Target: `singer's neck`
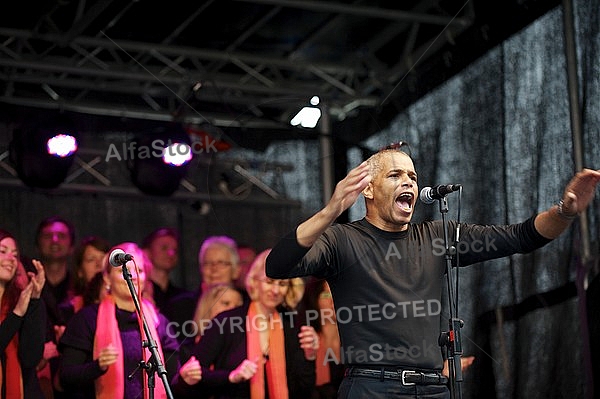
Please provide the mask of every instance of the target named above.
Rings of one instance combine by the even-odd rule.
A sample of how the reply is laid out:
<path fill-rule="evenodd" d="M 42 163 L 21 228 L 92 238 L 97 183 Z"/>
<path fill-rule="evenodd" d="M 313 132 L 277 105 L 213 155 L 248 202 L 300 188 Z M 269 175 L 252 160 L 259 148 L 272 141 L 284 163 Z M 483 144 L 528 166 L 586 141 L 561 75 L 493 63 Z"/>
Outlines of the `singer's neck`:
<path fill-rule="evenodd" d="M 132 298 L 130 298 L 126 299 L 117 297 L 113 297 L 115 302 L 116 307 L 122 310 L 130 312 L 135 312 L 136 308 Z"/>
<path fill-rule="evenodd" d="M 410 222 L 410 218 L 405 218 L 407 220 L 390 222 L 378 216 L 374 217 L 368 213 L 365 215 L 365 219 L 371 224 L 381 230 L 389 232 L 399 232 L 407 230 Z"/>

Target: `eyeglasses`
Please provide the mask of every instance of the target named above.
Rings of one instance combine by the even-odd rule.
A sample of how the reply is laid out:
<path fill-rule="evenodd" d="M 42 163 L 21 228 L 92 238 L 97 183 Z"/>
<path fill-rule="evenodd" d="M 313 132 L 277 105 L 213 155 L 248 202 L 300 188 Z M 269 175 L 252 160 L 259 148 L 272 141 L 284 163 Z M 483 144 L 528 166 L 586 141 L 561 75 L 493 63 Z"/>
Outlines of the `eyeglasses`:
<path fill-rule="evenodd" d="M 411 153 L 410 146 L 408 142 L 402 141 L 397 141 L 399 142 L 390 143 L 390 144 L 379 149 L 379 152 L 387 150 L 400 150 L 407 153 L 410 157 Z"/>
<path fill-rule="evenodd" d="M 212 262 L 206 262 L 201 265 L 204 267 L 209 268 L 214 266 L 215 267 L 219 269 L 224 269 L 224 268 L 232 266 L 233 264 L 232 262 L 222 261 L 216 261 Z"/>
<path fill-rule="evenodd" d="M 270 286 L 277 285 L 280 287 L 289 287 L 290 283 L 286 280 L 276 280 L 268 278 L 263 278 L 265 279 L 259 278 L 254 278 L 254 279 Z"/>

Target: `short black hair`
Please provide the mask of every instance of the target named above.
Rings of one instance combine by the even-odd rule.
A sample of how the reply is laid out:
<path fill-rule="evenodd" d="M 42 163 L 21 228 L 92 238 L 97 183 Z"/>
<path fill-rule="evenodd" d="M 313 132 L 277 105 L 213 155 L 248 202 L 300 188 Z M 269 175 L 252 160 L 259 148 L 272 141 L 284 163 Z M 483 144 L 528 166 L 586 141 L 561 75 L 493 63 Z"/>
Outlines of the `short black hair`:
<path fill-rule="evenodd" d="M 162 227 L 153 231 L 144 238 L 141 243 L 141 249 L 145 249 L 149 248 L 154 241 L 158 238 L 168 236 L 172 237 L 178 242 L 180 241 L 180 237 L 178 232 L 175 228 L 169 227 Z"/>
<path fill-rule="evenodd" d="M 36 232 L 36 245 L 38 245 L 40 236 L 42 231 L 45 227 L 50 225 L 54 223 L 62 223 L 68 228 L 71 241 L 71 245 L 75 245 L 75 229 L 72 223 L 64 218 L 56 215 L 45 218 L 41 221 L 38 226 Z"/>

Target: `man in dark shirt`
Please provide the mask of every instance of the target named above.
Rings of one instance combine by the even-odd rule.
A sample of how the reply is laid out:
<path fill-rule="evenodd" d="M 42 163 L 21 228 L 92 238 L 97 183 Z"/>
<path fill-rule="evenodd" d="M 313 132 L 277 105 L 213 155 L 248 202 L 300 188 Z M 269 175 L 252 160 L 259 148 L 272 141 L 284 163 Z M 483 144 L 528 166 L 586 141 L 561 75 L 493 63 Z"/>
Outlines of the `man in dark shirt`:
<path fill-rule="evenodd" d="M 180 238 L 177 230 L 169 227 L 162 227 L 153 231 L 145 237 L 142 243 L 142 248 L 152 265 L 152 269 L 150 277 L 153 289 L 152 293 L 155 304 L 161 313 L 170 321 L 175 322 L 177 326 L 183 326 L 187 321 L 192 320 L 196 303 L 196 296 L 193 292 L 180 287 L 173 283 L 171 276 L 173 272 L 179 263 L 179 244 Z"/>
<path fill-rule="evenodd" d="M 39 255 L 44 265 L 47 281 L 45 288 L 47 292 L 44 298 L 48 305 L 54 305 L 66 300 L 70 286 L 70 263 L 74 248 L 75 238 L 75 232 L 74 227 L 69 221 L 57 216 L 52 216 L 41 221 L 36 232 L 36 244 Z M 49 314 L 50 320 L 56 324 L 61 324 L 54 314 Z"/>
<path fill-rule="evenodd" d="M 328 280 L 333 296 L 342 346 L 339 360 L 349 366 L 339 391 L 339 398 L 373 398 L 406 397 L 448 398 L 447 378 L 441 375 L 443 360 L 439 345 L 441 305 L 446 267 L 443 223 L 438 221 L 415 224 L 411 222 L 418 194 L 417 177 L 411 156 L 397 149 L 387 149 L 377 153 L 354 169 L 337 185 L 330 201 L 323 209 L 301 224 L 274 247 L 267 260 L 267 275 L 272 278 L 287 278 L 311 274 Z M 600 171 L 584 170 L 574 177 L 565 189 L 560 203 L 522 223 L 504 226 L 461 225 L 461 266 L 518 253 L 530 252 L 544 245 L 562 233 L 576 216 L 590 204 L 600 177 Z M 364 219 L 346 224 L 334 224 L 335 219 L 354 203 L 361 193 L 365 197 L 366 214 Z M 455 231 L 456 223 L 450 222 L 447 231 Z"/>
<path fill-rule="evenodd" d="M 52 380 L 58 366 L 57 336 L 64 328 L 65 323 L 59 309 L 58 305 L 66 300 L 69 293 L 71 277 L 70 270 L 75 241 L 75 228 L 69 221 L 59 216 L 50 216 L 39 223 L 36 232 L 36 245 L 40 258 L 43 263 L 46 277 L 46 283 L 42 292 L 42 298 L 45 305 L 47 320 L 46 342 L 44 348 L 44 357 L 38 367 L 38 377 L 43 390 L 46 397 L 60 398 L 62 394 L 53 387 Z M 32 271 L 31 260 L 24 259 L 24 265 L 27 270 Z"/>

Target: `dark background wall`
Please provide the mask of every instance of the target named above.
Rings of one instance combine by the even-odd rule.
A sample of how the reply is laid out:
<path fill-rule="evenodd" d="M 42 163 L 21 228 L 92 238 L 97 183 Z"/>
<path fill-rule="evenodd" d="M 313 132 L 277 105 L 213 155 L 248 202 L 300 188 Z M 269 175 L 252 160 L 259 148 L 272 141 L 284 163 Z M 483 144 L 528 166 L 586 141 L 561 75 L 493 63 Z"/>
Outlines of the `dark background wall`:
<path fill-rule="evenodd" d="M 402 140 L 410 143 L 421 186 L 457 183 L 464 185 L 462 198 L 456 192 L 449 197 L 449 218 L 456 218 L 460 208 L 462 222 L 505 224 L 522 221 L 557 202 L 576 168 L 572 132 L 562 9 L 557 9 L 489 52 L 458 75 L 400 113 L 387 128 L 360 144 L 374 148 L 386 143 Z M 472 370 L 466 373 L 463 387 L 468 397 L 535 398 L 592 397 L 590 363 L 598 361 L 590 353 L 589 341 L 597 351 L 598 332 L 596 312 L 588 313 L 587 309 L 597 309 L 597 289 L 586 299 L 584 276 L 592 280 L 597 272 L 599 228 L 600 198 L 597 194 L 588 211 L 589 230 L 585 233 L 591 241 L 591 259 L 583 259 L 581 225 L 577 220 L 563 236 L 534 253 L 514 256 L 460 269 L 459 315 L 465 322 L 462 338 L 465 354 L 477 357 Z M 581 110 L 584 166 L 598 169 L 600 164 L 600 120 L 597 111 L 600 98 L 598 68 L 600 43 L 597 2 L 575 1 L 577 61 Z M 414 220 L 441 218 L 438 206 L 419 203 Z M 358 218 L 365 211 L 359 202 L 350 212 L 350 219 Z M 350 150 L 351 164 L 359 163 L 362 153 Z M 588 331 L 588 316 L 594 329 Z M 447 328 L 447 312 L 442 328 Z M 596 398 L 600 384 L 596 382 Z"/>

